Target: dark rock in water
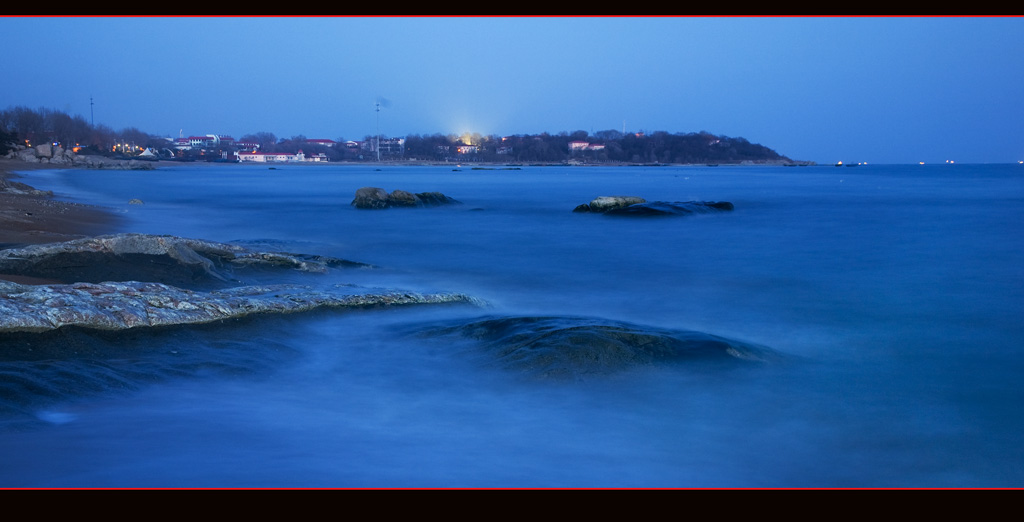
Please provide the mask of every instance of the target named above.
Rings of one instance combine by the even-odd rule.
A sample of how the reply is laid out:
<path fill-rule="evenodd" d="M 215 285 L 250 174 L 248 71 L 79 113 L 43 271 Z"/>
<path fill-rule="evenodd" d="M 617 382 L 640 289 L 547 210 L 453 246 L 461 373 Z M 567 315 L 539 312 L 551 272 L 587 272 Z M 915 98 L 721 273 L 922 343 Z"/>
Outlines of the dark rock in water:
<path fill-rule="evenodd" d="M 696 201 L 686 202 L 668 202 L 658 201 L 655 202 L 636 204 L 607 211 L 603 215 L 614 216 L 635 216 L 639 217 L 652 216 L 672 216 L 698 214 L 734 210 L 734 205 L 729 202 L 700 202 Z"/>
<path fill-rule="evenodd" d="M 236 245 L 176 237 L 139 234 L 118 234 L 12 249 L 0 250 L 0 273 L 50 279 L 63 282 L 147 281 L 187 287 L 200 286 L 204 287 L 228 285 L 235 270 L 259 268 L 268 269 L 286 269 L 307 272 L 322 273 L 333 267 L 370 266 L 365 264 L 329 257 L 278 252 L 259 252 Z"/>
<path fill-rule="evenodd" d="M 577 212 L 583 212 L 604 213 L 614 209 L 623 208 L 635 204 L 646 203 L 645 199 L 634 196 L 601 196 L 586 204 L 581 204 L 572 211 Z"/>
<path fill-rule="evenodd" d="M 363 187 L 356 191 L 354 200 L 350 203 L 357 208 L 366 209 L 377 209 L 388 208 L 388 195 L 387 191 L 381 188 L 371 187 Z"/>
<path fill-rule="evenodd" d="M 597 213 L 615 216 L 660 216 L 683 215 L 721 211 L 729 211 L 734 209 L 734 205 L 729 202 L 666 202 L 662 201 L 648 202 L 642 198 L 633 196 L 603 196 L 594 199 L 590 203 L 579 205 L 572 211 L 578 213 Z"/>
<path fill-rule="evenodd" d="M 686 363 L 748 364 L 765 362 L 781 358 L 778 353 L 768 348 L 694 331 L 665 329 L 595 318 L 563 316 L 528 317 L 486 317 L 456 324 L 437 323 L 415 327 L 418 336 L 436 338 L 459 338 L 473 341 L 493 363 L 509 370 L 521 371 L 535 377 L 576 379 L 591 375 L 607 375 L 641 366 Z"/>
<path fill-rule="evenodd" d="M 386 201 L 389 207 L 415 207 L 418 203 L 416 196 L 409 192 L 401 190 L 395 190 L 387 196 Z"/>
<path fill-rule="evenodd" d="M 363 187 L 357 190 L 351 205 L 361 209 L 379 209 L 409 207 L 429 207 L 461 203 L 439 192 L 412 193 L 402 190 L 396 190 L 390 193 L 381 188 L 373 187 Z"/>
<path fill-rule="evenodd" d="M 460 202 L 439 192 L 424 192 L 414 194 L 422 206 L 437 206 L 451 204 L 459 204 Z"/>

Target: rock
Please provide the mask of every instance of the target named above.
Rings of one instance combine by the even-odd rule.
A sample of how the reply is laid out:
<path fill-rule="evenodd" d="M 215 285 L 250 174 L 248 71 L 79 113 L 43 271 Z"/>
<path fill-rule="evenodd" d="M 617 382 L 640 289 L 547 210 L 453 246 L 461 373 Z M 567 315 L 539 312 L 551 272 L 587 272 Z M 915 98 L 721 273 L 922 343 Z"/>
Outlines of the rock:
<path fill-rule="evenodd" d="M 15 157 L 19 160 L 26 162 L 39 162 L 39 159 L 36 154 L 35 149 L 23 149 L 15 152 Z"/>
<path fill-rule="evenodd" d="M 417 199 L 416 195 L 406 191 L 400 190 L 395 190 L 387 196 L 387 203 L 389 207 L 413 207 L 418 206 L 419 202 Z"/>
<path fill-rule="evenodd" d="M 658 216 L 681 215 L 719 211 L 733 210 L 734 206 L 729 202 L 670 202 L 658 201 L 649 203 L 645 199 L 634 196 L 601 196 L 593 200 L 588 204 L 580 204 L 572 210 L 576 213 L 597 213 L 616 216 Z"/>
<path fill-rule="evenodd" d="M 35 146 L 35 154 L 37 158 L 44 158 L 48 159 L 53 157 L 53 146 L 48 143 L 43 144 Z"/>
<path fill-rule="evenodd" d="M 43 197 L 49 197 L 53 196 L 53 192 L 40 190 L 25 184 L 0 178 L 0 193 L 27 195 Z"/>
<path fill-rule="evenodd" d="M 388 208 L 388 195 L 387 191 L 381 188 L 371 187 L 364 187 L 357 190 L 354 199 L 350 204 L 357 208 L 364 209 L 377 209 Z"/>
<path fill-rule="evenodd" d="M 139 234 L 118 234 L 12 249 L 0 250 L 0 273 L 50 279 L 63 282 L 148 281 L 186 287 L 212 287 L 230 285 L 237 270 L 255 268 L 288 269 L 306 272 L 322 273 L 333 267 L 368 267 L 369 265 L 330 257 L 274 252 L 253 251 L 241 246 L 180 237 Z"/>
<path fill-rule="evenodd" d="M 593 212 L 603 213 L 614 209 L 623 208 L 635 204 L 647 202 L 643 198 L 632 196 L 602 196 L 592 200 L 589 204 L 590 211 Z"/>
<path fill-rule="evenodd" d="M 574 208 L 573 212 L 583 212 L 604 213 L 610 210 L 627 207 L 627 206 L 646 202 L 646 200 L 642 198 L 634 196 L 601 196 L 588 203 L 579 205 Z"/>
<path fill-rule="evenodd" d="M 396 190 L 390 193 L 381 188 L 373 187 L 363 187 L 357 190 L 351 205 L 361 209 L 380 209 L 402 207 L 428 207 L 461 203 L 439 192 L 427 192 L 414 194 L 403 190 Z"/>
<path fill-rule="evenodd" d="M 464 304 L 483 305 L 480 301 L 466 295 L 442 293 L 424 294 L 397 291 L 367 292 L 348 285 L 336 285 L 323 289 L 297 285 L 248 286 L 208 292 L 192 291 L 158 283 L 138 282 L 84 283 L 30 286 L 0 281 L 0 333 L 17 332 L 42 332 L 67 327 L 107 330 L 122 330 L 134 328 L 200 324 L 260 314 L 277 314 L 301 312 L 324 308 L 338 308 L 349 309 L 434 304 Z"/>
<path fill-rule="evenodd" d="M 145 203 L 140 199 L 136 198 L 134 198 L 127 202 L 131 205 L 142 205 Z"/>
<path fill-rule="evenodd" d="M 588 204 L 586 203 L 573 209 L 572 212 L 593 212 L 602 214 L 610 210 L 619 209 L 646 202 L 643 198 L 637 198 L 636 195 L 601 195 L 601 197 L 595 199 Z"/>
<path fill-rule="evenodd" d="M 636 204 L 610 210 L 603 214 L 610 216 L 633 216 L 640 217 L 671 216 L 730 211 L 734 209 L 734 205 L 729 202 L 700 202 L 696 201 L 686 202 L 657 202 Z"/>
<path fill-rule="evenodd" d="M 412 326 L 411 331 L 417 336 L 450 343 L 452 339 L 469 340 L 487 359 L 486 365 L 495 365 L 508 370 L 523 372 L 532 377 L 564 379 L 577 379 L 592 375 L 607 375 L 643 366 L 678 364 L 742 364 L 761 363 L 782 359 L 780 354 L 768 348 L 695 331 L 666 329 L 596 318 L 568 316 L 546 316 L 500 317 L 490 316 L 467 321 L 434 323 Z"/>
<path fill-rule="evenodd" d="M 452 204 L 459 204 L 460 202 L 439 192 L 424 192 L 415 194 L 422 206 L 436 206 Z"/>

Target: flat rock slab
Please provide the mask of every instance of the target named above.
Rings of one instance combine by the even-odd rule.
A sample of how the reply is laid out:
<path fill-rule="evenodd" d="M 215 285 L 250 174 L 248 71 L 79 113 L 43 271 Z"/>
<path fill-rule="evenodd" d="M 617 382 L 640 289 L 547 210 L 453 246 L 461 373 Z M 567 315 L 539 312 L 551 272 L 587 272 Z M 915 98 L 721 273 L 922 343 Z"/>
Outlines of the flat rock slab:
<path fill-rule="evenodd" d="M 117 234 L 0 250 L 0 274 L 50 279 L 62 282 L 148 281 L 186 287 L 201 286 L 205 287 L 234 285 L 233 271 L 243 269 L 283 269 L 317 273 L 323 273 L 334 267 L 369 267 L 370 265 L 330 257 L 280 252 L 261 252 L 230 244 L 164 235 L 130 234 Z"/>
<path fill-rule="evenodd" d="M 425 294 L 396 291 L 372 291 L 348 285 L 338 285 L 322 288 L 294 285 L 247 286 L 207 292 L 187 290 L 159 283 L 133 282 L 84 283 L 32 286 L 0 282 L 0 332 L 42 332 L 68 326 L 108 330 L 207 323 L 257 314 L 277 314 L 301 312 L 324 308 L 366 308 L 434 304 L 464 304 L 483 305 L 479 300 L 462 294 L 446 293 Z"/>

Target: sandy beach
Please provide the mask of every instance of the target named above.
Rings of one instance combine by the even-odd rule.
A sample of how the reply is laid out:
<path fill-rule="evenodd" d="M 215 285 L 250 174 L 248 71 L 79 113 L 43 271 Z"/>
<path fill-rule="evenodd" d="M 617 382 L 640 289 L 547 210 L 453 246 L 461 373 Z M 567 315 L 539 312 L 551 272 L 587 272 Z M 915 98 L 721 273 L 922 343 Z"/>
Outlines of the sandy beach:
<path fill-rule="evenodd" d="M 36 164 L 0 158 L 0 247 L 61 241 L 109 232 L 117 219 L 116 215 L 102 208 L 59 200 L 46 193 L 32 193 L 32 187 L 21 183 L 17 171 L 60 168 L 52 165 Z"/>
<path fill-rule="evenodd" d="M 102 208 L 54 199 L 52 194 L 36 191 L 32 187 L 20 182 L 18 171 L 61 168 L 51 165 L 29 163 L 16 160 L 0 159 L 0 249 L 33 244 L 51 243 L 111 232 L 118 218 L 116 214 Z M 19 276 L 0 274 L 0 279 L 25 284 L 46 284 L 54 281 Z"/>

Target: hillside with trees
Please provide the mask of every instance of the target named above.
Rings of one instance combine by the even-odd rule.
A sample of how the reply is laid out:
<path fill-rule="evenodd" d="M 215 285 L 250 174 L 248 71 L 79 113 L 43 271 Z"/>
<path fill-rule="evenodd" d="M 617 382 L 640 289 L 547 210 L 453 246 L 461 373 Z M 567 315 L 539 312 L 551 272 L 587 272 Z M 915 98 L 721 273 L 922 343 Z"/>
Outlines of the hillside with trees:
<path fill-rule="evenodd" d="M 763 145 L 751 143 L 743 138 L 717 135 L 704 131 L 693 133 L 670 133 L 665 131 L 626 133 L 614 130 L 605 130 L 590 134 L 584 131 L 503 136 L 472 134 L 449 134 L 411 135 L 400 138 L 386 138 L 380 143 L 389 145 L 380 158 L 387 161 L 466 162 L 520 164 L 805 164 L 810 162 L 794 161 Z M 244 135 L 238 140 L 232 139 L 190 147 L 176 146 L 174 139 L 150 134 L 133 127 L 117 131 L 105 125 L 93 125 L 80 116 L 72 116 L 57 110 L 14 107 L 0 111 L 0 155 L 5 155 L 18 147 L 31 147 L 45 143 L 55 143 L 79 153 L 118 157 L 133 157 L 148 149 L 159 158 L 192 161 L 231 161 L 235 152 L 255 148 L 264 152 L 295 153 L 301 149 L 306 156 L 321 155 L 331 162 L 377 160 L 377 137 L 367 136 L 362 141 L 348 142 L 339 137 L 335 146 L 311 143 L 302 135 L 281 139 L 270 132 L 262 131 Z"/>
<path fill-rule="evenodd" d="M 640 133 L 623 133 L 613 130 L 605 130 L 591 135 L 584 131 L 570 133 L 504 136 L 456 135 L 443 135 L 437 134 L 426 136 L 411 135 L 406 138 L 405 153 L 408 158 L 431 161 L 450 161 L 461 158 L 466 161 L 523 163 L 554 163 L 571 162 L 585 164 L 730 164 L 749 163 L 792 164 L 805 163 L 790 159 L 765 146 L 751 143 L 745 139 L 716 135 L 707 132 L 691 133 L 671 133 L 659 131 L 650 134 Z"/>

